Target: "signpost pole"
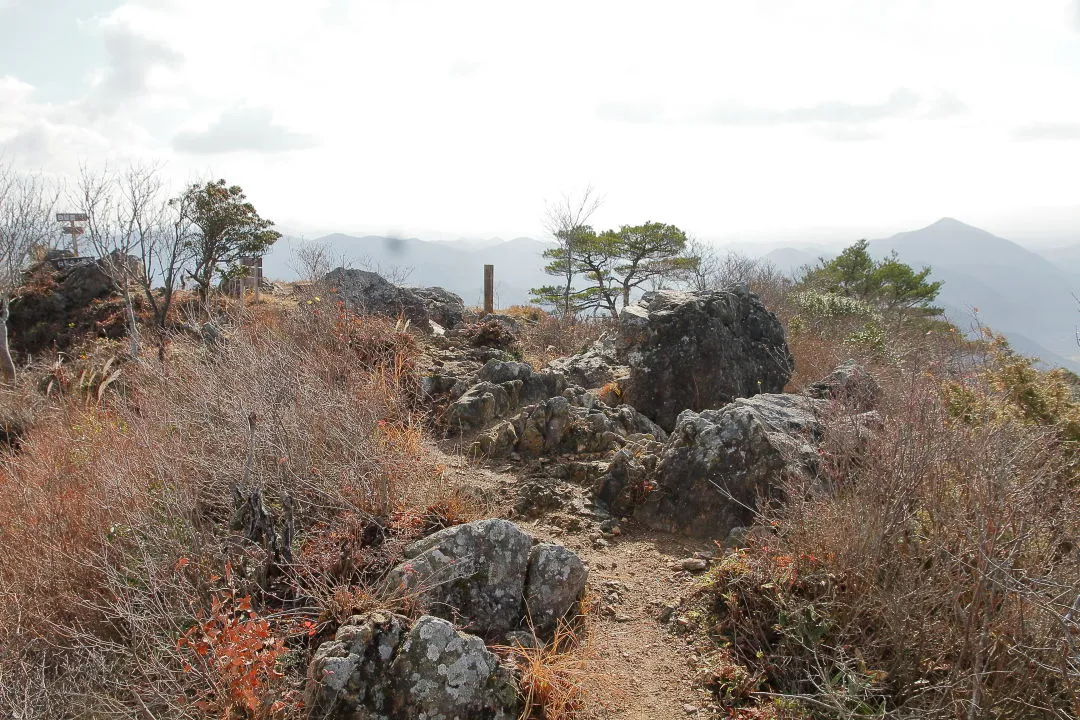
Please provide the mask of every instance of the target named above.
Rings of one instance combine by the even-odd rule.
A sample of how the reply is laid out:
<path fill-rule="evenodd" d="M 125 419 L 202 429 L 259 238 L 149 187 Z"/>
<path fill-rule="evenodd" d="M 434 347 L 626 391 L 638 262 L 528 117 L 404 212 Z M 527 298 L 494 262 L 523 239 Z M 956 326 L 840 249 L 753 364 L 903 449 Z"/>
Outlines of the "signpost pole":
<path fill-rule="evenodd" d="M 484 311 L 485 315 L 492 315 L 494 311 L 493 301 L 494 303 L 494 265 L 488 264 L 484 266 Z"/>

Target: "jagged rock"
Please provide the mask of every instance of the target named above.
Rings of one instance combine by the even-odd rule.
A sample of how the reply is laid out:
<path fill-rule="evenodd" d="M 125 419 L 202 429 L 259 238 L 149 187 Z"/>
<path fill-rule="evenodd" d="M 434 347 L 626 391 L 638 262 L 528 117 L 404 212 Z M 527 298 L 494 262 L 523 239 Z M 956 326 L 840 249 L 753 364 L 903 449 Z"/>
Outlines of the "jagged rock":
<path fill-rule="evenodd" d="M 824 431 L 820 416 L 829 408 L 827 402 L 796 395 L 764 394 L 747 399 L 740 399 L 719 410 L 682 413 L 659 458 L 655 475 L 656 487 L 637 508 L 634 517 L 650 527 L 692 536 L 724 538 L 733 527 L 751 525 L 758 498 L 778 498 L 784 477 L 811 476 L 816 473 L 819 441 Z"/>
<path fill-rule="evenodd" d="M 649 439 L 643 439 L 629 444 L 615 453 L 608 465 L 607 471 L 596 480 L 592 489 L 592 500 L 612 515 L 619 517 L 629 515 L 654 487 L 653 476 L 663 445 L 659 442 Z"/>
<path fill-rule="evenodd" d="M 401 647 L 392 667 L 395 696 L 403 700 L 396 717 L 435 720 L 517 720 L 519 709 L 519 698 L 513 676 L 486 647 L 483 640 L 475 636 L 457 632 L 449 622 L 435 617 L 423 616 L 414 625 Z"/>
<path fill-rule="evenodd" d="M 417 288 L 412 290 L 425 304 L 429 318 L 447 330 L 452 330 L 464 324 L 465 305 L 461 297 L 441 287 L 436 287 Z"/>
<path fill-rule="evenodd" d="M 430 318 L 426 301 L 411 290 L 394 285 L 376 273 L 357 269 L 338 268 L 327 274 L 323 282 L 329 287 L 335 289 L 339 297 L 346 302 L 349 307 L 364 313 L 395 318 L 403 317 L 410 322 L 412 327 L 422 332 L 430 332 Z"/>
<path fill-rule="evenodd" d="M 508 415 L 516 406 L 512 404 L 511 399 L 517 388 L 512 387 L 508 388 L 502 385 L 488 382 L 483 382 L 473 386 L 447 408 L 445 422 L 450 429 L 459 430 L 485 427 L 494 420 Z"/>
<path fill-rule="evenodd" d="M 551 361 L 548 365 L 549 369 L 564 376 L 569 384 L 589 389 L 600 388 L 608 383 L 628 377 L 630 368 L 619 364 L 616 358 L 613 342 L 604 339 L 596 341 L 590 349 L 583 353 Z"/>
<path fill-rule="evenodd" d="M 334 640 L 321 644 L 309 668 L 306 699 L 312 717 L 334 720 L 411 720 L 415 718 L 434 720 L 511 720 L 516 717 L 520 707 L 513 673 L 499 662 L 478 637 L 457 632 L 449 622 L 429 616 L 420 617 L 410 629 L 408 618 L 385 612 L 374 612 L 363 616 L 355 616 L 339 629 Z"/>
<path fill-rule="evenodd" d="M 564 617 L 578 601 L 584 591 L 588 572 L 580 558 L 574 553 L 563 546 L 545 543 L 536 545 L 531 551 L 525 590 L 525 601 L 527 616 L 537 634 L 547 634 L 554 630 L 558 621 Z"/>
<path fill-rule="evenodd" d="M 603 452 L 622 446 L 630 436 L 641 434 L 661 438 L 666 437 L 664 431 L 653 422 L 630 406 L 624 405 L 612 408 L 581 388 L 568 388 L 563 394 L 526 407 L 519 414 L 481 434 L 475 439 L 473 453 L 495 456 L 515 451 L 525 454 L 536 455 L 544 453 L 588 453 Z"/>
<path fill-rule="evenodd" d="M 489 519 L 448 528 L 410 545 L 404 553 L 409 560 L 391 570 L 388 581 L 392 589 L 405 593 L 414 593 L 424 612 L 451 620 L 460 620 L 469 630 L 485 636 L 500 636 L 517 627 L 521 619 L 521 606 L 532 540 L 512 522 L 500 519 Z"/>
<path fill-rule="evenodd" d="M 836 368 L 825 378 L 808 386 L 803 393 L 809 397 L 825 400 L 837 401 L 854 408 L 862 410 L 870 410 L 875 407 L 881 395 L 881 389 L 878 383 L 866 369 L 851 359 Z"/>
<path fill-rule="evenodd" d="M 794 362 L 786 342 L 782 325 L 744 285 L 723 290 L 691 293 L 664 291 L 646 293 L 638 304 L 622 309 L 616 348 L 619 360 L 630 366 L 630 376 L 624 387 L 623 399 L 666 429 L 673 428 L 680 412 L 687 409 L 698 411 L 722 406 L 737 398 L 781 391 L 790 377 Z"/>
<path fill-rule="evenodd" d="M 399 594 L 413 596 L 423 612 L 462 623 L 471 631 L 488 638 L 500 638 L 522 626 L 527 608 L 539 633 L 553 629 L 555 619 L 563 616 L 581 594 L 587 573 L 581 561 L 573 552 L 555 545 L 533 547 L 533 540 L 512 522 L 500 519 L 489 519 L 447 528 L 406 548 L 405 555 L 409 560 L 393 569 L 388 576 L 389 589 Z"/>
<path fill-rule="evenodd" d="M 409 625 L 408 618 L 386 612 L 374 612 L 361 616 L 354 616 L 338 629 L 334 640 L 325 642 L 319 646 L 309 667 L 305 702 L 312 712 L 312 716 L 321 718 L 390 717 L 394 706 L 400 703 L 394 698 L 393 678 L 390 674 L 391 665 Z"/>
<path fill-rule="evenodd" d="M 462 430 L 485 427 L 496 419 L 506 417 L 527 403 L 534 403 L 562 392 L 565 388 L 565 380 L 561 375 L 547 370 L 537 373 L 527 363 L 489 359 L 476 376 L 481 381 L 470 388 L 447 408 L 446 423 L 451 429 Z"/>

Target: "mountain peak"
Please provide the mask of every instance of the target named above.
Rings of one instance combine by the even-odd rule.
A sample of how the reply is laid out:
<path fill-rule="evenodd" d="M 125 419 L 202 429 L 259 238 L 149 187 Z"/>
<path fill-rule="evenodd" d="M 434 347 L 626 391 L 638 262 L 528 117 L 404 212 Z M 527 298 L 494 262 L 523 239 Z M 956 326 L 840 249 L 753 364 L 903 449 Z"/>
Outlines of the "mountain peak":
<path fill-rule="evenodd" d="M 928 227 L 945 228 L 971 228 L 973 227 L 954 218 L 950 217 L 943 217 Z"/>

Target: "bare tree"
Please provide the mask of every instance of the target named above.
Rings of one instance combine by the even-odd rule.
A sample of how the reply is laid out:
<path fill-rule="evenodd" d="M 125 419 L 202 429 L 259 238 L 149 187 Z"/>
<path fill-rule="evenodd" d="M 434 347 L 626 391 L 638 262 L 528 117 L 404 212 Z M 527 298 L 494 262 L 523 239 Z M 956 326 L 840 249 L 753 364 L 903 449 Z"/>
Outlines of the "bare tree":
<path fill-rule="evenodd" d="M 56 195 L 44 177 L 39 174 L 19 172 L 8 162 L 0 160 L 0 377 L 9 382 L 15 380 L 16 370 L 10 351 L 7 325 L 10 302 L 21 284 L 23 271 L 36 248 L 48 248 L 55 244 L 57 233 L 51 216 L 56 202 Z"/>

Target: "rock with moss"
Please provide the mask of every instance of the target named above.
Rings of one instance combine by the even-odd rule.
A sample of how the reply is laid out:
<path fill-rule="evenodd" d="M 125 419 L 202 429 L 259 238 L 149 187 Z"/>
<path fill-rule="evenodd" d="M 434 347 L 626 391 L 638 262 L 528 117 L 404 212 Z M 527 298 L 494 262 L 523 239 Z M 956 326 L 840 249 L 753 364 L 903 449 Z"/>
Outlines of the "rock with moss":
<path fill-rule="evenodd" d="M 525 604 L 528 621 L 538 636 L 546 636 L 554 630 L 559 620 L 563 618 L 575 607 L 584 591 L 588 572 L 581 559 L 572 551 L 560 545 L 543 543 L 533 547 L 530 557 L 525 589 Z"/>

